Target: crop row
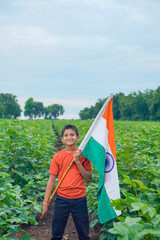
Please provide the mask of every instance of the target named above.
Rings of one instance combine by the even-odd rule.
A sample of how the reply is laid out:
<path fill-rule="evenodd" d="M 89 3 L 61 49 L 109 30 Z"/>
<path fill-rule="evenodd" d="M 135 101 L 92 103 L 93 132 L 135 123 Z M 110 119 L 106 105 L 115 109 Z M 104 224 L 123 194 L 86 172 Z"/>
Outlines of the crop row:
<path fill-rule="evenodd" d="M 114 121 L 116 147 L 117 163 L 121 193 L 121 199 L 113 201 L 111 205 L 122 211 L 121 216 L 114 220 L 104 224 L 101 227 L 102 234 L 100 236 L 100 240 L 106 239 L 131 240 L 137 240 L 141 239 L 156 240 L 160 239 L 160 162 L 159 164 L 160 156 L 160 140 L 159 136 L 160 132 L 160 122 L 141 122 L 119 121 Z M 96 218 L 91 224 L 92 228 L 99 224 L 99 221 L 97 217 L 97 208 L 98 204 L 96 195 L 98 184 L 98 175 L 94 170 L 92 182 L 87 185 L 87 194 L 89 213 L 95 216 Z M 79 129 L 80 137 L 79 145 L 80 143 L 87 132 L 93 121 L 91 120 L 54 120 L 54 125 L 59 135 L 64 125 L 69 124 L 74 124 Z"/>
<path fill-rule="evenodd" d="M 27 223 L 36 224 L 36 219 L 37 213 L 41 211 L 41 199 L 44 194 L 46 183 L 48 179 L 48 170 L 53 155 L 57 150 L 54 146 L 56 141 L 56 137 L 51 126 L 51 121 L 33 120 L 24 121 L 16 120 L 1 120 L 0 124 L 0 187 L 0 235 L 2 240 L 10 234 L 20 231 L 20 224 Z M 28 235 L 23 239 L 30 239 Z M 11 237 L 6 239 L 12 239 Z"/>
<path fill-rule="evenodd" d="M 160 166 L 159 162 L 160 156 L 159 150 L 160 146 L 160 140 L 159 136 L 160 130 L 160 122 L 140 122 L 114 121 L 115 133 L 117 161 L 121 194 L 121 199 L 112 202 L 112 205 L 118 209 L 122 210 L 122 215 L 113 221 L 101 225 L 101 231 L 100 240 L 106 239 L 111 240 L 117 239 L 120 240 L 136 240 L 141 239 L 158 240 L 160 236 Z M 29 120 L 25 121 L 15 120 L 0 120 L 0 201 L 0 239 L 5 240 L 8 235 L 20 230 L 20 224 L 27 223 L 36 224 L 36 214 L 41 211 L 41 199 L 44 194 L 45 189 L 45 185 L 48 179 L 48 170 L 53 154 L 58 150 L 54 147 L 57 140 L 51 126 L 51 121 L 43 120 Z M 93 169 L 93 177 L 92 182 L 88 184 L 86 192 L 88 201 L 89 213 L 94 216 L 95 220 L 90 223 L 93 229 L 99 222 L 97 215 L 97 209 L 98 203 L 96 195 L 99 175 Z M 65 124 L 73 124 L 78 127 L 80 135 L 79 145 L 91 125 L 93 120 L 54 120 L 54 125 L 59 135 Z M 27 234 L 24 239 L 30 239 Z M 14 239 L 10 237 L 7 240 Z"/>

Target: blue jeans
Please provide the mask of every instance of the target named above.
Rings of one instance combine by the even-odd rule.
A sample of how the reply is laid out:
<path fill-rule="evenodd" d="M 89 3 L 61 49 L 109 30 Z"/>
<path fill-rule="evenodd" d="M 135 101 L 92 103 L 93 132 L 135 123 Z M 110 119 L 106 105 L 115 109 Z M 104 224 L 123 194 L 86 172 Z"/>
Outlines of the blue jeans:
<path fill-rule="evenodd" d="M 57 195 L 54 208 L 54 212 L 52 222 L 52 239 L 50 240 L 60 240 L 62 239 L 66 224 L 70 213 L 72 214 L 73 220 L 75 224 L 79 238 L 79 240 L 90 240 L 89 233 L 89 222 L 87 204 L 86 197 L 79 198 L 75 199 L 68 199 Z"/>

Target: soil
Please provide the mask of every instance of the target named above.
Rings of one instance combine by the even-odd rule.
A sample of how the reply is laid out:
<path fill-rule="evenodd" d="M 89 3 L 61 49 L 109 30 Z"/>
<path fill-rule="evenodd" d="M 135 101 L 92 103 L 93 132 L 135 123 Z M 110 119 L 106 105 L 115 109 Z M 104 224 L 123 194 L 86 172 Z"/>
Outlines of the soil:
<path fill-rule="evenodd" d="M 38 225 L 25 225 L 25 224 L 20 227 L 24 230 L 25 230 L 25 233 L 21 232 L 20 233 L 16 233 L 12 236 L 18 237 L 16 238 L 20 239 L 25 236 L 26 232 L 28 233 L 30 237 L 36 240 L 50 240 L 51 238 L 51 232 L 52 216 L 54 205 L 54 199 L 53 199 L 50 204 L 49 207 L 48 212 L 44 217 L 42 220 L 38 217 L 37 218 Z M 78 240 L 78 237 L 74 223 L 72 219 L 72 217 L 70 214 L 69 218 L 68 223 L 67 223 L 63 237 L 63 240 Z M 98 240 L 99 238 L 99 229 L 98 229 L 95 231 L 90 229 L 90 236 L 91 240 Z M 90 216 L 90 221 L 93 220 Z"/>
<path fill-rule="evenodd" d="M 30 237 L 36 240 L 50 240 L 51 238 L 51 233 L 52 217 L 54 206 L 55 197 L 54 197 L 49 205 L 47 214 L 46 214 L 42 220 L 41 220 L 38 215 L 37 218 L 38 225 L 33 225 L 27 224 L 21 225 L 21 229 L 25 230 L 25 232 L 15 233 L 17 234 L 11 235 L 20 239 L 25 236 L 26 232 L 28 233 Z M 63 240 L 78 240 L 78 237 L 74 223 L 71 214 L 69 217 L 68 223 L 67 223 L 63 237 Z M 90 236 L 91 240 L 97 240 L 99 239 L 100 231 L 100 226 L 97 226 L 95 230 L 91 230 L 90 228 Z M 58 150 L 61 150 L 62 146 L 62 144 L 57 134 L 57 142 L 56 146 Z M 93 220 L 91 217 L 92 216 L 89 216 L 90 222 Z"/>

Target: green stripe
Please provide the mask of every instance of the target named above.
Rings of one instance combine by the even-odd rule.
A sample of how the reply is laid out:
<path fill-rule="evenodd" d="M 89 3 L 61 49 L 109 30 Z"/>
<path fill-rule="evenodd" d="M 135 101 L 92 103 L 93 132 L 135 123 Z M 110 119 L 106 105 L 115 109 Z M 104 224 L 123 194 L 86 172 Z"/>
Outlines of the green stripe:
<path fill-rule="evenodd" d="M 116 213 L 114 209 L 109 203 L 111 202 L 109 198 L 104 185 L 103 186 L 100 191 L 99 190 L 97 194 L 98 198 L 98 215 L 99 219 L 102 224 L 111 220 L 117 217 Z"/>
<path fill-rule="evenodd" d="M 100 175 L 104 176 L 105 170 L 105 157 L 106 153 L 104 147 L 97 142 L 93 137 L 90 137 L 90 138 L 85 147 L 83 151 L 82 152 L 82 156 L 83 156 L 92 162 L 96 170 L 97 171 L 101 174 Z"/>

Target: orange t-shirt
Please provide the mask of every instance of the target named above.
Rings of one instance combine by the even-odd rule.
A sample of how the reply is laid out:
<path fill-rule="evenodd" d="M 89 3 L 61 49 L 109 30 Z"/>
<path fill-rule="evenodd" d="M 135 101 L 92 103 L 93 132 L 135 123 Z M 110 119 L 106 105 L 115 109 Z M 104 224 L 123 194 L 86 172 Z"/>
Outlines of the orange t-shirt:
<path fill-rule="evenodd" d="M 57 194 L 61 196 L 66 198 L 73 199 L 83 197 L 85 196 L 85 193 L 86 187 L 83 181 L 83 177 L 81 175 L 75 162 L 74 161 L 71 167 L 64 178 L 57 191 Z M 53 157 L 49 172 L 49 173 L 54 175 L 58 175 L 58 182 L 61 179 L 69 164 L 73 158 L 73 154 L 77 149 L 76 147 L 76 150 L 70 153 L 66 152 L 65 149 L 62 150 L 56 153 Z M 80 160 L 83 166 L 86 170 L 90 170 L 92 169 L 90 161 L 82 156 L 80 156 Z"/>

